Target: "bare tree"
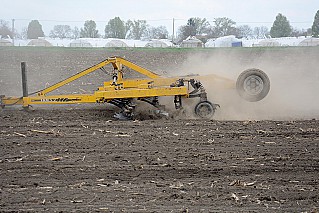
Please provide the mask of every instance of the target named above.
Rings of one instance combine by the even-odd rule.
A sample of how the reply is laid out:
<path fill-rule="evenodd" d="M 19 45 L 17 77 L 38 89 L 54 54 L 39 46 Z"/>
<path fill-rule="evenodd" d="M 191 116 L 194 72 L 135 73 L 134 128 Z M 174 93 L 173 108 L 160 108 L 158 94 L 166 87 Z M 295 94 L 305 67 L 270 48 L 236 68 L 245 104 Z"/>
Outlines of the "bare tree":
<path fill-rule="evenodd" d="M 295 37 L 306 36 L 307 36 L 307 30 L 306 29 L 302 29 L 292 28 L 292 31 L 291 36 Z"/>
<path fill-rule="evenodd" d="M 27 39 L 27 29 L 25 26 L 20 32 L 16 31 L 15 32 L 15 38 L 20 39 Z"/>
<path fill-rule="evenodd" d="M 255 27 L 253 31 L 253 35 L 258 39 L 262 39 L 268 37 L 269 35 L 269 29 L 265 26 L 261 26 L 259 27 Z"/>
<path fill-rule="evenodd" d="M 76 39 L 80 37 L 80 29 L 79 31 L 78 27 L 74 27 L 72 30 L 71 34 L 71 38 L 74 39 Z"/>
<path fill-rule="evenodd" d="M 68 25 L 55 25 L 53 29 L 50 33 L 50 37 L 54 38 L 58 38 L 62 39 L 66 38 L 70 38 L 71 36 L 72 31 L 70 26 Z"/>
<path fill-rule="evenodd" d="M 168 37 L 168 31 L 166 27 L 164 26 L 161 26 L 157 27 L 149 27 L 148 30 L 148 38 L 153 39 L 167 39 Z"/>
<path fill-rule="evenodd" d="M 0 20 L 0 36 L 3 38 L 10 38 L 8 37 L 12 38 L 14 34 L 11 30 L 8 25 L 8 22 L 4 21 L 5 20 Z"/>
<path fill-rule="evenodd" d="M 242 25 L 237 27 L 237 32 L 236 36 L 239 38 L 249 38 L 253 36 L 253 32 L 252 28 L 248 25 Z"/>

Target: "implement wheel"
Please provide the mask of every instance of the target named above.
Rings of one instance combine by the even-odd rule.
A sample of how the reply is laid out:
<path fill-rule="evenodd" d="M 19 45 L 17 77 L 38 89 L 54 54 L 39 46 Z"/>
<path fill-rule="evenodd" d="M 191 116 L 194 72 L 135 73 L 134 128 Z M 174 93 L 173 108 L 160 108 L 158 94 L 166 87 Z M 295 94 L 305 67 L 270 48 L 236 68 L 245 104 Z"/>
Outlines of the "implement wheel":
<path fill-rule="evenodd" d="M 248 69 L 241 73 L 238 78 L 236 84 L 237 91 L 241 97 L 248 101 L 253 102 L 259 101 L 263 99 L 268 93 L 270 89 L 270 81 L 267 75 L 262 71 L 258 69 Z"/>
<path fill-rule="evenodd" d="M 213 104 L 211 102 L 207 101 L 201 101 L 203 102 L 199 102 L 195 107 L 195 115 L 199 117 L 200 118 L 204 119 L 208 119 L 212 118 L 215 112 L 215 108 Z"/>

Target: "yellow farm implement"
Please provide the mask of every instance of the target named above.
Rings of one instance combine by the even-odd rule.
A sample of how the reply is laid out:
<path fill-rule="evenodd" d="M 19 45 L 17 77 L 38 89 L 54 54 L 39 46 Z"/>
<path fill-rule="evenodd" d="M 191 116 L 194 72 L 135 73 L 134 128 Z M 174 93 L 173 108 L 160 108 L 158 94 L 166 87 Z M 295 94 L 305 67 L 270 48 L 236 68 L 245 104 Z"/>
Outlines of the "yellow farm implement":
<path fill-rule="evenodd" d="M 28 94 L 24 62 L 21 63 L 22 71 L 23 97 L 12 97 L 0 96 L 0 104 L 2 108 L 12 105 L 21 105 L 26 108 L 31 105 L 42 104 L 66 104 L 89 103 L 109 103 L 121 108 L 121 112 L 115 116 L 120 119 L 122 118 L 129 119 L 134 118 L 134 110 L 136 106 L 134 102 L 135 99 L 147 102 L 162 111 L 158 98 L 162 96 L 170 96 L 174 97 L 175 109 L 182 109 L 182 100 L 185 98 L 199 98 L 199 101 L 195 107 L 194 112 L 197 117 L 206 119 L 212 117 L 218 105 L 214 104 L 207 100 L 207 94 L 201 82 L 191 77 L 196 76 L 180 77 L 164 77 L 156 74 L 121 57 L 111 57 L 74 75 L 51 86 L 32 94 Z M 216 76 L 213 77 L 222 81 L 226 84 L 230 84 L 236 86 L 239 93 L 242 97 L 249 101 L 258 101 L 264 98 L 267 94 L 269 90 L 269 80 L 266 74 L 259 70 L 255 69 L 251 69 L 243 72 L 239 77 L 236 84 L 232 81 L 228 79 Z M 111 73 L 112 77 L 111 81 L 104 82 L 104 85 L 100 87 L 92 94 L 72 94 L 50 95 L 47 94 L 63 86 L 88 74 L 100 69 L 105 71 L 105 66 L 111 64 L 113 68 Z M 124 74 L 123 67 L 129 68 L 147 77 L 140 79 L 125 79 Z"/>

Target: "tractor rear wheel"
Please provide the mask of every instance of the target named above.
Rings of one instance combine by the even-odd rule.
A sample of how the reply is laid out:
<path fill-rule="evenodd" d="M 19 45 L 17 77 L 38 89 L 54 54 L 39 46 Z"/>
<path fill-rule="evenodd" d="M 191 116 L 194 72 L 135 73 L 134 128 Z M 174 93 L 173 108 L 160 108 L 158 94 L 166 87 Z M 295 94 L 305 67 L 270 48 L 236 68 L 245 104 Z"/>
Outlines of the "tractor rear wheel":
<path fill-rule="evenodd" d="M 254 69 L 250 69 L 246 70 L 240 74 L 237 80 L 236 85 L 237 91 L 241 97 L 248 101 L 253 102 L 259 101 L 266 97 L 270 89 L 270 81 L 268 77 L 262 70 L 256 69 L 252 68 Z"/>

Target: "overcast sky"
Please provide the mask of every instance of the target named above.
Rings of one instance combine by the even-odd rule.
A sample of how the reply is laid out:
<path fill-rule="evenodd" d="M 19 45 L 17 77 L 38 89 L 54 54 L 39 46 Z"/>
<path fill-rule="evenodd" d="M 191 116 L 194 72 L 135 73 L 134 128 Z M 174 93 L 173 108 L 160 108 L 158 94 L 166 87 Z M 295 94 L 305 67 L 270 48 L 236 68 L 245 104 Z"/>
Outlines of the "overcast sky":
<path fill-rule="evenodd" d="M 117 16 L 125 21 L 129 19 L 134 20 L 146 20 L 149 25 L 154 26 L 165 25 L 170 33 L 172 33 L 172 19 L 175 18 L 175 33 L 181 25 L 185 25 L 188 19 L 192 17 L 206 18 L 212 25 L 214 18 L 225 17 L 230 18 L 239 25 L 247 24 L 253 27 L 258 26 L 266 26 L 270 29 L 275 18 L 278 13 L 285 15 L 294 28 L 302 29 L 311 28 L 315 14 L 319 9 L 319 0 L 159 0 L 155 1 L 151 0 L 6 0 L 1 2 L 0 18 L 9 22 L 11 27 L 11 20 L 15 19 L 15 28 L 20 32 L 33 19 L 39 20 L 47 36 L 54 25 L 65 24 L 72 26 L 83 27 L 85 20 L 95 20 L 100 34 L 104 34 L 104 28 L 108 21 Z"/>

